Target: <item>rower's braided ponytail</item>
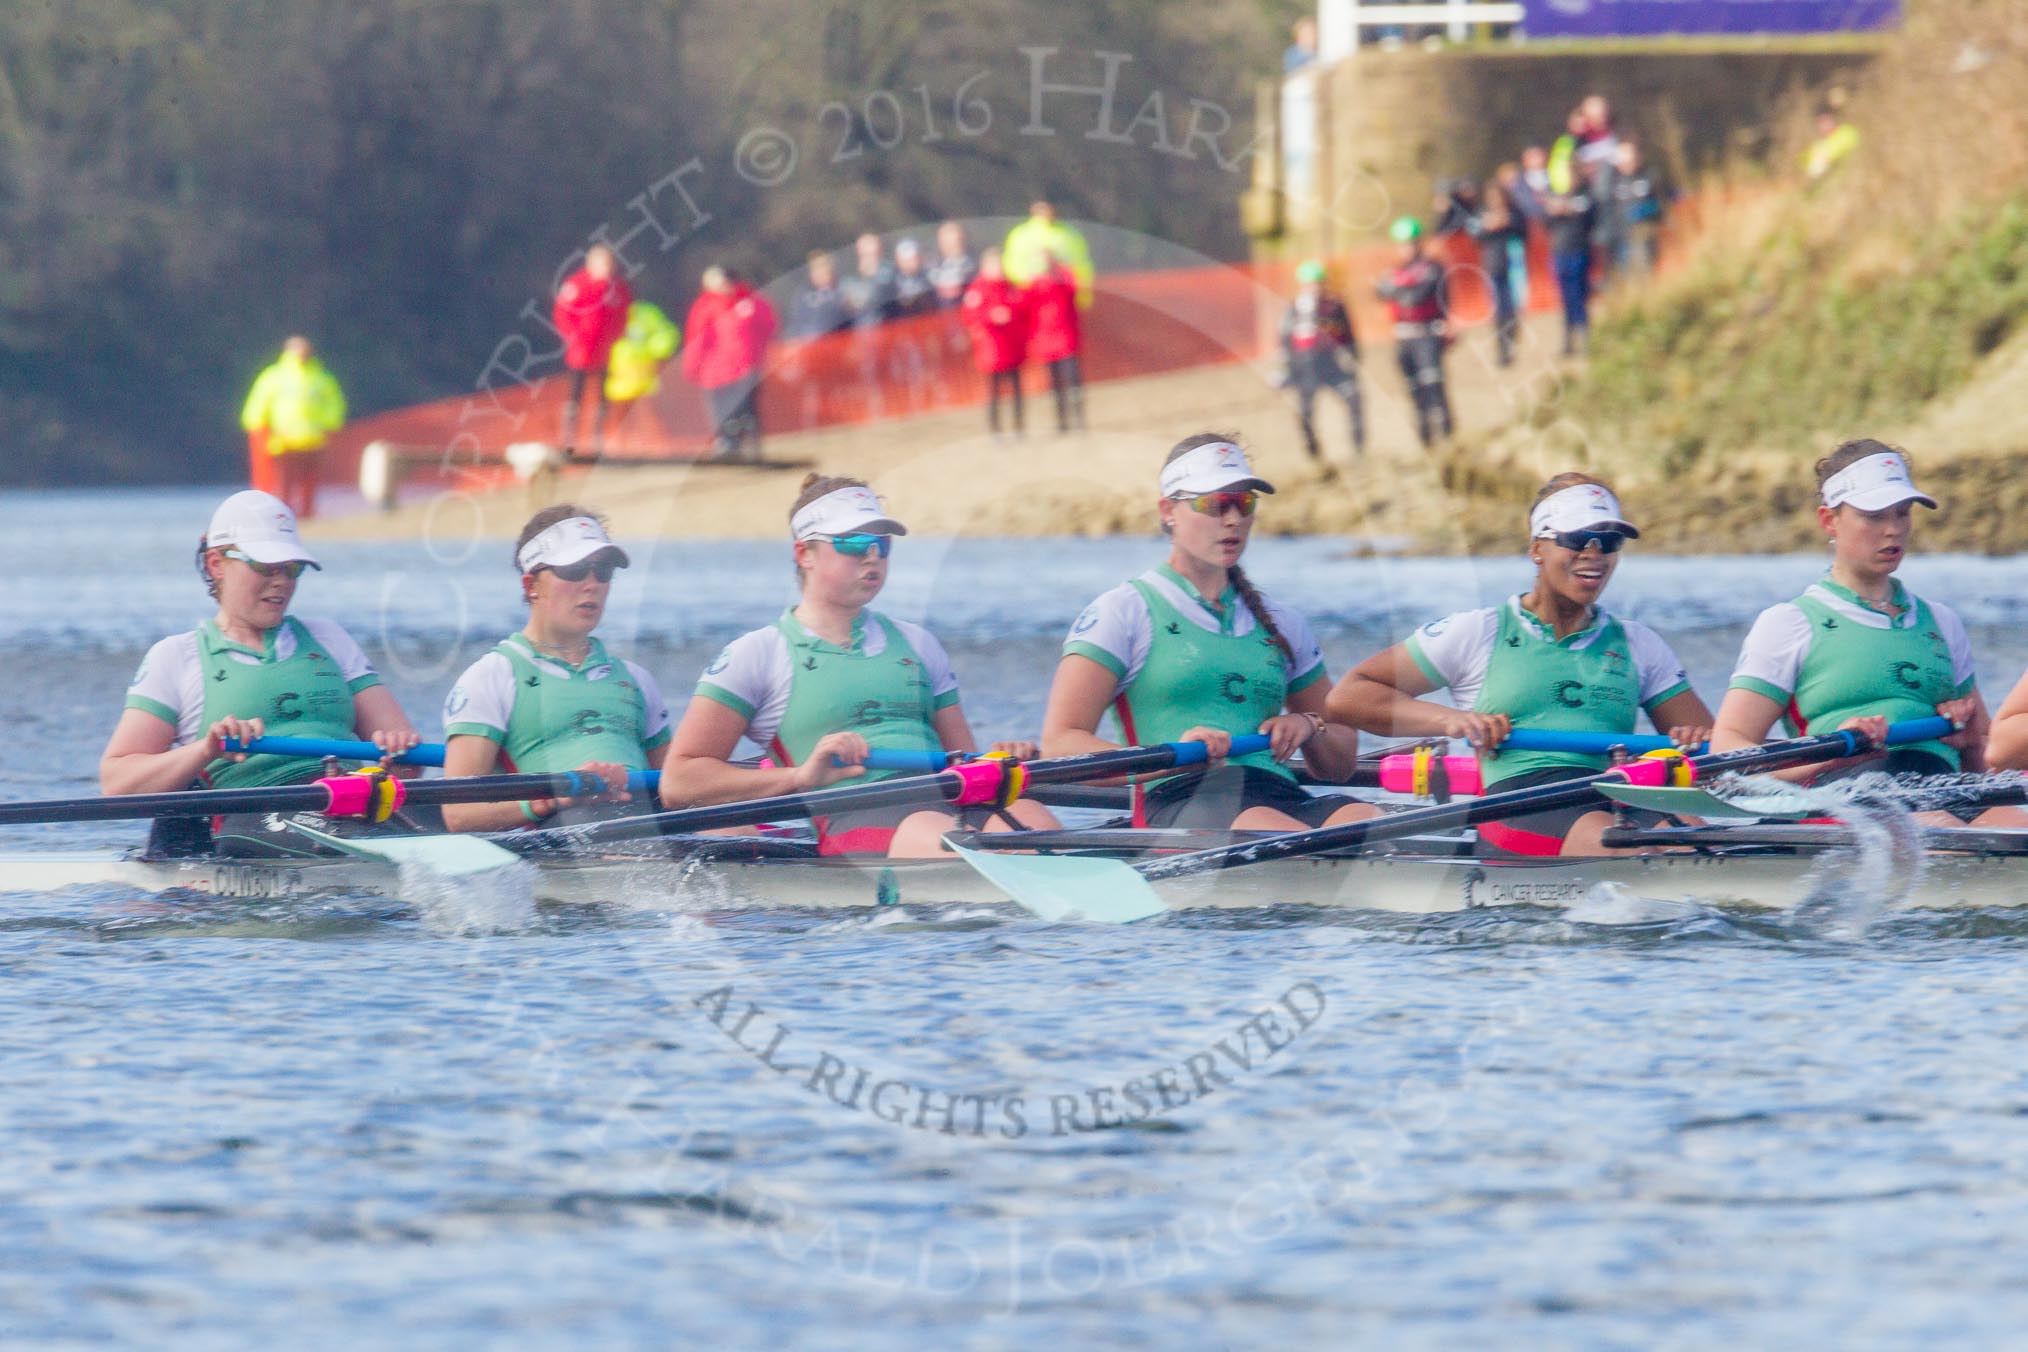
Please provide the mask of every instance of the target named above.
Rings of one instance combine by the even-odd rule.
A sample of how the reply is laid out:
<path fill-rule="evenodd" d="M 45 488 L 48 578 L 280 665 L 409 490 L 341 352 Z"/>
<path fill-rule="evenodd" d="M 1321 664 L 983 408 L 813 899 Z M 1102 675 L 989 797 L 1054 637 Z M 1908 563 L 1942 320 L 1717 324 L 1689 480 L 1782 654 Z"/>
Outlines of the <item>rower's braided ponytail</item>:
<path fill-rule="evenodd" d="M 1288 666 L 1291 677 L 1295 676 L 1297 659 L 1291 644 L 1276 624 L 1263 597 L 1238 564 L 1228 566 L 1228 580 L 1257 623 L 1281 652 Z"/>

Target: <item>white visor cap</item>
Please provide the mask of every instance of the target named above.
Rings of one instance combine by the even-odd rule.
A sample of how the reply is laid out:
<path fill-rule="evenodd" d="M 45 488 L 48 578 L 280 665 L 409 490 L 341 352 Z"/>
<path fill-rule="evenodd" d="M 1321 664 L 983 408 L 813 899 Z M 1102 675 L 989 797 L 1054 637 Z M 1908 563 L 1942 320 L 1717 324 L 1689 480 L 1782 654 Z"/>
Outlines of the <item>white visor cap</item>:
<path fill-rule="evenodd" d="M 850 486 L 833 491 L 812 501 L 794 514 L 791 521 L 792 537 L 798 541 L 819 537 L 865 534 L 907 535 L 907 528 L 903 524 L 885 515 L 878 498 L 870 488 Z"/>
<path fill-rule="evenodd" d="M 246 490 L 231 495 L 215 511 L 205 536 L 206 549 L 235 548 L 254 561 L 265 564 L 296 562 L 322 568 L 301 542 L 295 513 L 279 498 L 258 490 Z"/>
<path fill-rule="evenodd" d="M 1255 475 L 1245 452 L 1237 445 L 1221 441 L 1199 446 L 1165 465 L 1160 476 L 1160 491 L 1164 498 L 1184 498 L 1215 492 L 1253 490 L 1270 494 L 1276 491 L 1271 483 Z"/>
<path fill-rule="evenodd" d="M 1536 506 L 1530 514 L 1530 537 L 1543 538 L 1566 532 L 1586 530 L 1609 530 L 1637 539 L 1641 532 L 1628 521 L 1616 496 L 1602 485 L 1586 483 L 1571 486 L 1551 495 Z"/>
<path fill-rule="evenodd" d="M 595 518 L 580 516 L 564 519 L 549 526 L 532 538 L 517 552 L 516 561 L 522 573 L 532 573 L 542 567 L 570 566 L 601 552 L 616 554 L 619 567 L 631 566 L 627 553 L 614 543 L 602 525 Z"/>
<path fill-rule="evenodd" d="M 1822 490 L 1822 499 L 1825 506 L 1832 508 L 1848 504 L 1865 511 L 1879 511 L 1907 501 L 1919 502 L 1932 509 L 1939 507 L 1937 501 L 1915 488 L 1905 459 L 1899 454 L 1889 452 L 1864 457 L 1826 479 Z"/>

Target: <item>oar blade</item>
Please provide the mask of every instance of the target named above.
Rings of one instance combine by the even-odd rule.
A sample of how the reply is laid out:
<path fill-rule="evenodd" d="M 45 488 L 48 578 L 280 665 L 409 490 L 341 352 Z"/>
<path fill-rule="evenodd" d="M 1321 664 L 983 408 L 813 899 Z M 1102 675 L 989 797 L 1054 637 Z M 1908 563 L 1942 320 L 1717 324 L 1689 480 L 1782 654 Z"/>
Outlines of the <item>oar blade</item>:
<path fill-rule="evenodd" d="M 951 847 L 972 868 L 1032 914 L 1052 922 L 1077 919 L 1100 923 L 1129 923 L 1165 913 L 1168 909 L 1143 876 L 1119 860 L 1093 856 L 1023 854 L 971 849 L 952 843 Z"/>
<path fill-rule="evenodd" d="M 296 830 L 344 852 L 397 864 L 414 864 L 445 878 L 467 877 L 521 862 L 519 856 L 492 842 L 476 836 L 453 833 L 407 836 L 343 837 L 298 824 Z"/>
<path fill-rule="evenodd" d="M 1597 792 L 1613 801 L 1632 807 L 1679 816 L 1694 816 L 1709 819 L 1800 819 L 1818 815 L 1821 809 L 1801 804 L 1787 796 L 1765 795 L 1721 798 L 1702 787 L 1640 786 L 1607 782 L 1595 785 Z"/>

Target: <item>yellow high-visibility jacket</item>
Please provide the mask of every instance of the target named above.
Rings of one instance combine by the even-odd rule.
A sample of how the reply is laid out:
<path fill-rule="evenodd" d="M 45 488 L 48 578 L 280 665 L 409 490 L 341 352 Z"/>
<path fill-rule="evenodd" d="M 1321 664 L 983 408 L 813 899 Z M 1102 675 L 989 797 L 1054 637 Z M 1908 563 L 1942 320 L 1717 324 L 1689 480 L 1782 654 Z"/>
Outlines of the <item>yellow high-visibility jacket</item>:
<path fill-rule="evenodd" d="M 300 361 L 286 354 L 258 374 L 241 413 L 242 427 L 250 433 L 266 429 L 269 455 L 318 449 L 346 420 L 345 398 L 337 381 L 314 356 Z"/>

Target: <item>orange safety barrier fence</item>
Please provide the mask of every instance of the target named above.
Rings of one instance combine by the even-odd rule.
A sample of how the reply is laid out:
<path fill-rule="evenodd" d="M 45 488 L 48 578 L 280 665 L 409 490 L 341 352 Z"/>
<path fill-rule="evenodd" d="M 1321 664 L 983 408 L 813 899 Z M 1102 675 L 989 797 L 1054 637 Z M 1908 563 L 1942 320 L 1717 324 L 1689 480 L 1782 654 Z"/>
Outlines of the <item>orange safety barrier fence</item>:
<path fill-rule="evenodd" d="M 1273 355 L 1281 312 L 1294 285 L 1290 264 L 1240 264 L 1099 275 L 1092 307 L 1083 314 L 1083 368 L 1087 382 L 1103 382 Z M 764 361 L 758 408 L 764 434 L 777 434 L 982 404 L 987 393 L 955 311 L 888 322 L 874 330 L 776 342 Z M 403 449 L 407 481 L 440 488 L 489 486 L 506 478 L 500 455 L 511 443 L 558 441 L 568 378 L 555 377 L 379 413 L 360 419 L 332 438 L 326 460 L 329 481 L 353 481 L 363 447 L 378 440 Z M 699 460 L 711 453 L 711 435 L 703 392 L 684 381 L 674 360 L 664 367 L 658 392 L 608 414 L 603 453 L 610 460 Z M 1395 262 L 1394 246 L 1381 243 L 1331 259 L 1332 286 L 1348 301 L 1361 342 L 1387 342 L 1390 321 L 1373 285 Z M 1472 240 L 1454 235 L 1435 241 L 1436 252 L 1451 266 L 1451 318 L 1462 327 L 1490 323 L 1493 302 Z M 1536 231 L 1528 241 L 1528 310 L 1553 312 L 1559 305 L 1544 238 Z M 1686 201 L 1661 239 L 1665 264 L 1696 215 Z M 1031 390 L 1047 383 L 1033 363 L 1023 374 Z M 784 314 L 790 286 L 784 285 L 775 307 Z"/>

